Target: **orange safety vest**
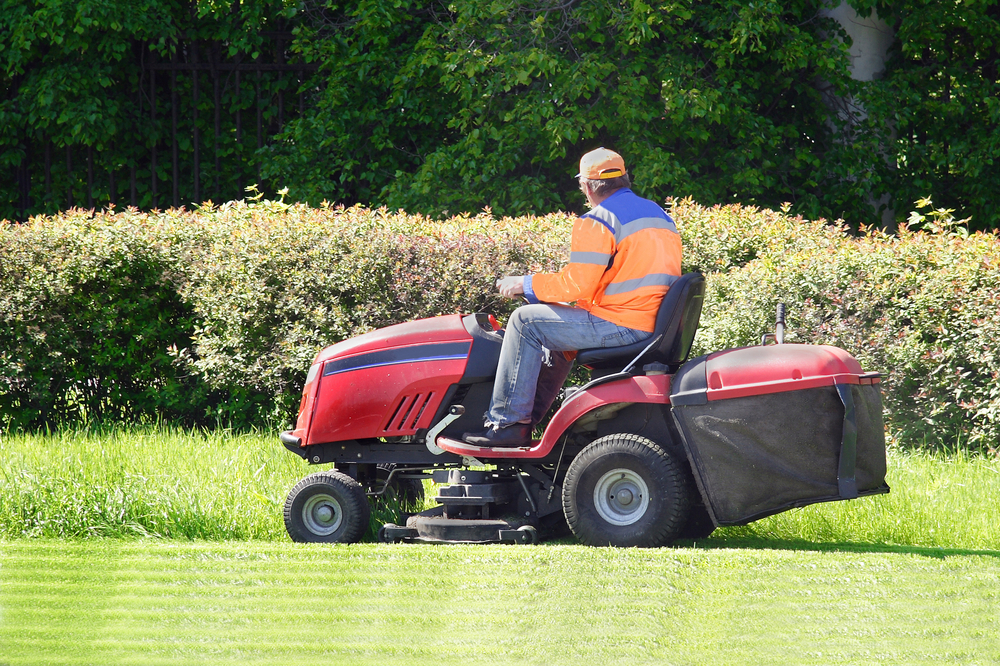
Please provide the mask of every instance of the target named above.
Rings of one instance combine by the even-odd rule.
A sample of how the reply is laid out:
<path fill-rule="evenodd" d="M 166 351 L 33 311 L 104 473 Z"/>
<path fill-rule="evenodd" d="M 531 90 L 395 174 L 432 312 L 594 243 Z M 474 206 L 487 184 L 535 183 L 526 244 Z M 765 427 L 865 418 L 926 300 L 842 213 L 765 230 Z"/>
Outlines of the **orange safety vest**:
<path fill-rule="evenodd" d="M 681 241 L 674 222 L 659 205 L 636 195 L 627 187 L 615 192 L 596 207 L 575 221 L 572 234 L 570 261 L 560 273 L 539 273 L 525 277 L 525 295 L 529 302 L 572 302 L 598 317 L 624 327 L 651 332 L 663 297 L 681 274 Z"/>

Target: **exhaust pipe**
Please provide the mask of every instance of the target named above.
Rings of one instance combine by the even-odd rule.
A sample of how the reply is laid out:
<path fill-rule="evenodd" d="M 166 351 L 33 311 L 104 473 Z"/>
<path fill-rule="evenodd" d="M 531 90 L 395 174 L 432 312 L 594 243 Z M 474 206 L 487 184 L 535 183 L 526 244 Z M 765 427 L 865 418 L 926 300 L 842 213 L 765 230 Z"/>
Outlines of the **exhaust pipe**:
<path fill-rule="evenodd" d="M 775 327 L 775 337 L 777 344 L 784 344 L 785 320 L 785 309 L 786 307 L 784 303 L 778 303 L 777 307 Z"/>
<path fill-rule="evenodd" d="M 784 337 L 786 324 L 785 319 L 786 307 L 784 303 L 778 303 L 777 307 L 774 333 L 767 333 L 762 336 L 761 345 L 767 345 L 769 339 L 773 339 L 776 344 L 784 344 Z"/>

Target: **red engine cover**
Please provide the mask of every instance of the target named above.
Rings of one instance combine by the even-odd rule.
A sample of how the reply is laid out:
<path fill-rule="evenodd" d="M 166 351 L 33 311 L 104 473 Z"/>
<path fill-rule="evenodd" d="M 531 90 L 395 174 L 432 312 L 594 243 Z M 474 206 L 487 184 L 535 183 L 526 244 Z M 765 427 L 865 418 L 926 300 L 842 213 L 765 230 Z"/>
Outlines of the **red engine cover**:
<path fill-rule="evenodd" d="M 336 344 L 321 351 L 313 365 L 319 365 L 311 398 L 307 385 L 302 407 L 312 412 L 306 420 L 301 413 L 296 434 L 308 429 L 303 445 L 358 439 L 412 435 L 419 429 L 429 427 L 449 387 L 460 380 L 466 368 L 472 337 L 463 324 L 461 314 L 409 322 L 385 328 Z"/>

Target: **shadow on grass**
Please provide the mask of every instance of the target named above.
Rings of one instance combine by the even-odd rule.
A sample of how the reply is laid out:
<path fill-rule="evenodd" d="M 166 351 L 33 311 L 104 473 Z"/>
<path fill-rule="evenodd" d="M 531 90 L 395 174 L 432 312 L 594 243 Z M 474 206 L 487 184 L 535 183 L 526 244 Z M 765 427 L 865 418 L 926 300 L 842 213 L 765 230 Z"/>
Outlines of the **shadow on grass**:
<path fill-rule="evenodd" d="M 698 550 L 773 550 L 817 552 L 904 554 L 940 559 L 951 557 L 979 556 L 1000 559 L 1000 550 L 980 550 L 961 548 L 927 547 L 871 543 L 841 542 L 815 542 L 802 539 L 769 539 L 746 537 L 730 537 L 722 536 L 695 540 L 685 539 L 675 541 L 669 548 L 690 548 Z M 544 539 L 540 545 L 560 546 L 567 545 L 581 545 L 572 536 Z"/>
<path fill-rule="evenodd" d="M 686 547 L 703 550 L 750 549 L 824 552 L 851 553 L 875 553 L 916 555 L 939 559 L 960 556 L 979 556 L 1000 559 L 1000 550 L 980 550 L 960 548 L 928 547 L 870 543 L 840 542 L 814 542 L 801 539 L 770 539 L 735 537 L 710 538 L 693 541 L 683 539 L 674 543 L 675 547 Z"/>

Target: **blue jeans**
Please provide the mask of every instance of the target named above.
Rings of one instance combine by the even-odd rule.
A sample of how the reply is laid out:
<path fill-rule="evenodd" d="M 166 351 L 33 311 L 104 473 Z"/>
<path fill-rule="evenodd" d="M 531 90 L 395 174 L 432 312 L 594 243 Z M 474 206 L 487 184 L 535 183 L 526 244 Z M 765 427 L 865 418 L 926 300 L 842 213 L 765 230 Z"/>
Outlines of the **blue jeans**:
<path fill-rule="evenodd" d="M 520 307 L 512 314 L 505 331 L 487 424 L 502 428 L 517 423 L 538 423 L 554 401 L 574 363 L 560 352 L 602 347 L 615 347 L 628 345 L 650 337 L 652 333 L 622 327 L 595 316 L 580 308 L 553 304 L 534 304 Z"/>

